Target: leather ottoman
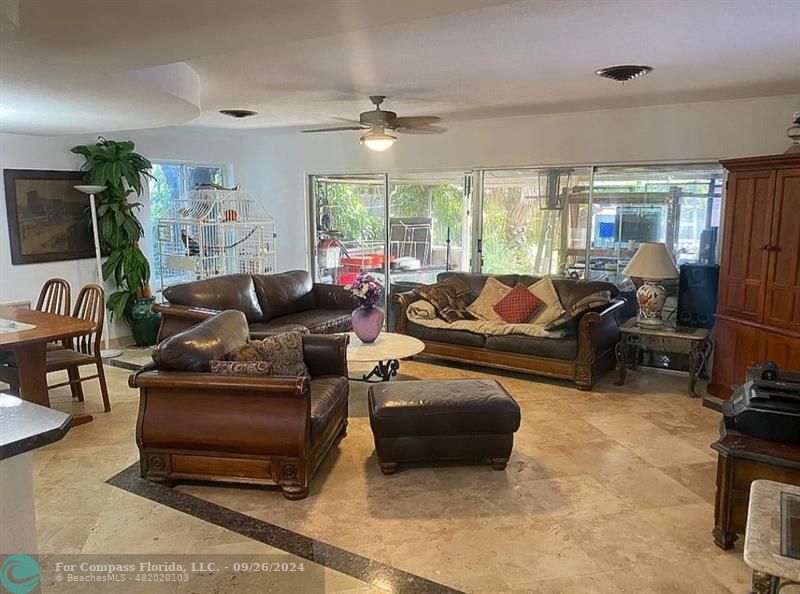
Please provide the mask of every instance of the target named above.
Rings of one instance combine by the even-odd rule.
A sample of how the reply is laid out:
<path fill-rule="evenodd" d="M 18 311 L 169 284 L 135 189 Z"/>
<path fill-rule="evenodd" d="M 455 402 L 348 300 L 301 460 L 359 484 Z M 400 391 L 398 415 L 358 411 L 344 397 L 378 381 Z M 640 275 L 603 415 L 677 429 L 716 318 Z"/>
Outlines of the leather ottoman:
<path fill-rule="evenodd" d="M 441 380 L 437 381 L 405 381 L 377 384 L 369 387 L 368 398 L 369 416 L 380 468 L 385 475 L 395 473 L 400 462 L 448 461 L 453 460 L 488 460 L 496 470 L 504 470 L 513 448 L 513 435 L 520 426 L 520 408 L 511 395 L 495 380 Z"/>

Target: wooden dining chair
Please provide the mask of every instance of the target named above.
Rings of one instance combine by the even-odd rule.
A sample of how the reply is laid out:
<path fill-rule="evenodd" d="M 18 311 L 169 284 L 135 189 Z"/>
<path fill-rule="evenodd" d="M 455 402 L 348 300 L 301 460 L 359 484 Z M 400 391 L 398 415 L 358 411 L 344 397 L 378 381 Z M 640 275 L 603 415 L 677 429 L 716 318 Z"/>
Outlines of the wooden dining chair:
<path fill-rule="evenodd" d="M 81 402 L 85 400 L 81 383 L 96 378 L 99 382 L 105 412 L 109 412 L 111 408 L 101 356 L 101 338 L 103 329 L 105 300 L 103 288 L 95 284 L 87 284 L 80 289 L 72 314 L 73 317 L 94 322 L 93 332 L 63 341 L 64 348 L 46 351 L 46 373 L 67 370 L 68 381 L 48 386 L 48 390 L 69 385 L 73 397 Z M 13 359 L 6 366 L 6 371 L 13 372 L 7 377 L 0 377 L 11 384 L 12 390 L 18 391 L 19 383 Z M 81 377 L 80 366 L 95 365 L 96 373 L 92 375 Z"/>
<path fill-rule="evenodd" d="M 67 370 L 69 381 L 47 387 L 51 389 L 70 384 L 73 397 L 80 401 L 85 400 L 81 383 L 96 378 L 99 382 L 105 412 L 109 412 L 111 408 L 101 355 L 101 339 L 103 330 L 105 301 L 103 288 L 96 284 L 87 284 L 81 288 L 76 301 L 72 316 L 78 318 L 94 322 L 94 332 L 71 339 L 69 348 L 47 352 L 47 371 Z M 81 377 L 79 368 L 88 365 L 95 365 L 97 374 Z"/>
<path fill-rule="evenodd" d="M 59 278 L 51 278 L 46 281 L 41 289 L 35 309 L 39 311 L 56 315 L 60 315 L 69 316 L 71 305 L 71 288 L 69 284 L 66 280 Z M 58 349 L 68 347 L 65 341 L 60 340 L 47 343 L 48 350 Z"/>
<path fill-rule="evenodd" d="M 51 278 L 46 281 L 41 289 L 35 309 L 47 313 L 66 316 L 70 315 L 71 301 L 71 289 L 69 284 L 66 280 L 59 278 Z"/>

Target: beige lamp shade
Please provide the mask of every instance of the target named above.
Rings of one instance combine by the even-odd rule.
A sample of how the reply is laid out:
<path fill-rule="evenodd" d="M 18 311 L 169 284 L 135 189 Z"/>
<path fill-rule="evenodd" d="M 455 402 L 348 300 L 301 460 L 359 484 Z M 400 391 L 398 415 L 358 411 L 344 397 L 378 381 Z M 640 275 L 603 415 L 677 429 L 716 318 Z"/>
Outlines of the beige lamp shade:
<path fill-rule="evenodd" d="M 627 276 L 641 278 L 645 280 L 654 281 L 677 278 L 678 272 L 669 251 L 664 243 L 654 243 L 648 242 L 642 244 L 634 256 L 623 271 Z"/>

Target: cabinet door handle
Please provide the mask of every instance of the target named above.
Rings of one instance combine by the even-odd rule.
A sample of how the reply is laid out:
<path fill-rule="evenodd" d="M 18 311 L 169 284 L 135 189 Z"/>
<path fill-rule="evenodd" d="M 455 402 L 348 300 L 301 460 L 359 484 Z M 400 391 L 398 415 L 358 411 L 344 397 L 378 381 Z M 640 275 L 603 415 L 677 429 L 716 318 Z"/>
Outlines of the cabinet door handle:
<path fill-rule="evenodd" d="M 760 247 L 761 250 L 769 250 L 770 246 L 766 244 L 762 244 Z"/>

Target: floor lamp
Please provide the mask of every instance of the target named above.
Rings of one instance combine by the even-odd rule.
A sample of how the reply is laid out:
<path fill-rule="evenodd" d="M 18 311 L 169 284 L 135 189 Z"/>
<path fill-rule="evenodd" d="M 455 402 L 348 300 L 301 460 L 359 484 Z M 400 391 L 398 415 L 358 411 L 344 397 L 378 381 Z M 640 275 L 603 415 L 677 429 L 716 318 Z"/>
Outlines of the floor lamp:
<path fill-rule="evenodd" d="M 77 185 L 73 187 L 79 191 L 89 195 L 91 212 L 96 264 L 97 270 L 98 284 L 102 287 L 104 283 L 103 279 L 102 270 L 101 251 L 100 246 L 95 199 L 95 195 L 107 190 L 106 186 L 88 185 Z M 103 303 L 103 313 L 104 317 L 103 334 L 105 349 L 101 351 L 101 357 L 106 358 L 113 358 L 121 355 L 122 351 L 118 349 L 111 349 L 109 342 L 109 327 L 106 307 Z"/>

